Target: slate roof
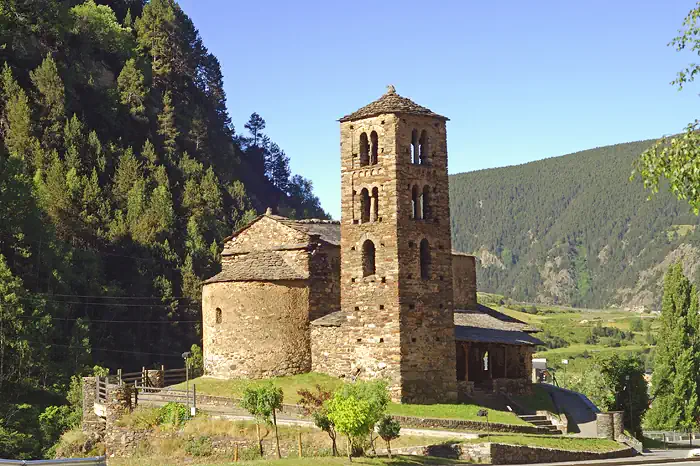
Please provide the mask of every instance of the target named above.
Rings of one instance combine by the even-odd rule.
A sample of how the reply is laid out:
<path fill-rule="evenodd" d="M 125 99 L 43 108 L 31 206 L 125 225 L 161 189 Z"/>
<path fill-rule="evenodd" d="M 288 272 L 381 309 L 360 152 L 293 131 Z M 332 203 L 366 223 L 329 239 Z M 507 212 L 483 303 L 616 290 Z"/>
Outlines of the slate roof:
<path fill-rule="evenodd" d="M 526 323 L 484 306 L 479 305 L 480 309 L 464 311 L 459 309 L 454 312 L 455 334 L 455 340 L 485 343 L 495 343 L 519 345 L 538 345 L 544 343 L 529 333 L 535 330 Z M 348 314 L 343 311 L 337 311 L 312 321 L 311 325 L 323 327 L 338 327 L 346 323 Z"/>
<path fill-rule="evenodd" d="M 264 251 L 241 255 L 236 257 L 236 259 L 226 264 L 221 272 L 203 283 L 209 283 L 235 281 L 267 281 L 290 280 L 300 280 L 309 278 L 309 274 L 291 262 L 286 261 L 283 255 L 275 252 Z"/>
<path fill-rule="evenodd" d="M 530 334 L 522 331 L 512 331 L 488 328 L 484 328 L 456 325 L 455 328 L 455 339 L 458 341 L 464 341 L 484 343 L 496 343 L 518 345 L 539 345 L 544 343 Z"/>
<path fill-rule="evenodd" d="M 321 240 L 339 247 L 340 243 L 340 221 L 317 219 L 310 219 L 296 220 L 281 216 L 266 213 L 257 217 L 249 223 L 224 239 L 223 242 L 225 243 L 238 235 L 247 229 L 259 220 L 265 217 L 273 219 L 289 227 L 308 235 L 319 235 Z"/>
<path fill-rule="evenodd" d="M 523 321 L 514 318 L 479 303 L 475 309 L 467 310 L 459 309 L 455 310 L 455 324 L 476 327 L 512 331 L 538 332 L 538 329 Z"/>
<path fill-rule="evenodd" d="M 378 99 L 350 114 L 339 119 L 340 122 L 345 122 L 387 113 L 401 113 L 423 115 L 449 120 L 448 118 L 435 113 L 429 109 L 419 105 L 407 98 L 401 96 L 397 94 L 394 87 L 390 85 L 386 93 Z"/>
<path fill-rule="evenodd" d="M 340 224 L 338 221 L 315 219 L 296 220 L 274 215 L 267 215 L 272 218 L 285 225 L 309 235 L 319 235 L 322 240 L 333 245 L 340 245 Z"/>
<path fill-rule="evenodd" d="M 455 340 L 460 341 L 466 341 L 486 343 L 496 343 L 520 345 L 538 345 L 544 343 L 530 334 L 539 330 L 526 323 L 483 305 L 478 304 L 476 309 L 470 310 L 455 310 L 454 314 L 455 330 Z"/>

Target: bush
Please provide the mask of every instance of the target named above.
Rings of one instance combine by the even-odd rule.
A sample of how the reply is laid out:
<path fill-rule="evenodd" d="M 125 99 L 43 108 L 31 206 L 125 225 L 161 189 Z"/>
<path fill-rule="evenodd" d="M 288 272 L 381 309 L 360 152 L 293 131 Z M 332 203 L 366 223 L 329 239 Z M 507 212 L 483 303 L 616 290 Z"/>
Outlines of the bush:
<path fill-rule="evenodd" d="M 206 436 L 200 436 L 188 439 L 186 443 L 184 448 L 185 452 L 195 457 L 199 457 L 208 456 L 213 453 L 213 446 L 210 437 Z"/>
<path fill-rule="evenodd" d="M 182 404 L 183 403 L 168 402 L 158 410 L 158 424 L 163 425 L 179 426 L 183 424 L 191 418 L 189 411 L 186 405 Z"/>
<path fill-rule="evenodd" d="M 61 406 L 48 406 L 39 416 L 39 423 L 42 436 L 42 443 L 45 445 L 52 445 L 56 443 L 63 432 L 74 426 L 73 423 L 75 415 L 70 406 L 65 405 Z"/>
<path fill-rule="evenodd" d="M 560 336 L 552 335 L 547 329 L 540 338 L 545 344 L 544 346 L 550 349 L 563 348 L 569 346 L 569 342 Z"/>
<path fill-rule="evenodd" d="M 384 416 L 380 421 L 377 428 L 379 436 L 387 443 L 387 451 L 390 459 L 392 455 L 391 452 L 391 441 L 399 437 L 401 428 L 399 422 L 398 422 L 390 416 Z"/>
<path fill-rule="evenodd" d="M 188 360 L 190 373 L 192 378 L 197 377 L 203 375 L 203 355 L 202 350 L 197 344 L 193 344 L 190 349 L 191 356 Z"/>
<path fill-rule="evenodd" d="M 105 454 L 105 448 L 103 443 L 95 442 L 95 438 L 90 438 L 77 427 L 64 433 L 54 448 L 53 458 L 75 458 L 82 457 L 101 456 Z"/>
<path fill-rule="evenodd" d="M 643 329 L 643 323 L 641 318 L 637 317 L 636 317 L 630 320 L 630 330 L 634 332 L 641 332 Z"/>

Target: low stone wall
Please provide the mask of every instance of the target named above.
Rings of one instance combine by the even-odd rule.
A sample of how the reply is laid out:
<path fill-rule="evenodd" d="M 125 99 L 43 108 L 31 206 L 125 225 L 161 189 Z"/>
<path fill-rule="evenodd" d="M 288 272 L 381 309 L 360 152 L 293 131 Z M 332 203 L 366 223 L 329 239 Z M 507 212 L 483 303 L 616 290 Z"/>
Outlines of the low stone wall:
<path fill-rule="evenodd" d="M 630 457 L 636 454 L 630 447 L 610 452 L 603 452 L 573 451 L 513 445 L 496 443 L 479 443 L 473 444 L 465 443 L 463 444 L 442 444 L 394 449 L 392 453 L 407 455 L 430 456 L 445 458 L 467 460 L 476 463 L 505 464 L 520 464 L 599 460 Z"/>
<path fill-rule="evenodd" d="M 457 429 L 471 431 L 482 431 L 515 433 L 538 434 L 546 434 L 550 432 L 547 429 L 535 426 L 502 424 L 498 423 L 489 423 L 477 421 L 453 419 L 423 418 L 393 415 L 391 416 L 403 426 L 407 427 L 430 428 L 442 428 Z"/>
<path fill-rule="evenodd" d="M 496 443 L 490 444 L 490 462 L 493 464 L 524 464 L 575 461 L 583 461 L 598 460 L 630 457 L 635 455 L 635 451 L 630 448 L 625 448 L 609 452 L 570 451 L 535 447 L 512 445 Z"/>

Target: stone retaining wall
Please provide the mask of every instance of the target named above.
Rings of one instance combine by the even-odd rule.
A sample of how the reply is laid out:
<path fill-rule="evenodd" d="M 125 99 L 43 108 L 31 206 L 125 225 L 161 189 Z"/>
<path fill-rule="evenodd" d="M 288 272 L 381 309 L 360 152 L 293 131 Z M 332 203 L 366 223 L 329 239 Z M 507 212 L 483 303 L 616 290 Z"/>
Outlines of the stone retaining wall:
<path fill-rule="evenodd" d="M 542 463 L 573 461 L 587 461 L 630 457 L 636 454 L 630 447 L 608 452 L 573 451 L 494 443 L 480 443 L 472 444 L 466 443 L 464 444 L 442 444 L 394 449 L 392 453 L 406 455 L 431 456 L 435 457 L 466 460 L 477 463 L 504 464 L 519 464 Z"/>
<path fill-rule="evenodd" d="M 407 427 L 430 428 L 443 428 L 478 431 L 502 432 L 515 433 L 538 434 L 546 434 L 550 432 L 546 429 L 541 427 L 524 425 L 513 425 L 497 423 L 489 423 L 477 421 L 453 419 L 423 418 L 393 415 L 391 416 L 403 426 Z"/>
<path fill-rule="evenodd" d="M 545 448 L 492 443 L 490 446 L 490 462 L 493 464 L 520 464 L 541 463 L 575 461 L 583 461 L 630 457 L 636 454 L 630 447 L 608 452 L 570 451 Z"/>

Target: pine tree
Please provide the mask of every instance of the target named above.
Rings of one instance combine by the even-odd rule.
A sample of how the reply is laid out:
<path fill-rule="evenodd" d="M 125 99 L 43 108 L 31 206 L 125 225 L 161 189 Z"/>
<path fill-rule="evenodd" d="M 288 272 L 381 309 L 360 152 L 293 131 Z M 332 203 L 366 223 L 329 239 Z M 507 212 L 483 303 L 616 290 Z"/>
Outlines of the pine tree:
<path fill-rule="evenodd" d="M 60 141 L 60 136 L 65 118 L 65 89 L 55 61 L 49 53 L 43 61 L 40 66 L 30 73 L 31 79 L 38 92 L 37 99 L 42 109 L 40 116 L 40 121 L 43 128 L 43 135 L 42 142 L 44 147 L 51 148 L 59 147 Z"/>
<path fill-rule="evenodd" d="M 136 19 L 135 27 L 137 32 L 137 41 L 140 49 L 148 52 L 151 58 L 151 63 L 154 81 L 159 84 L 165 82 L 174 68 L 174 54 L 176 46 L 174 42 L 175 30 L 175 8 L 173 0 L 153 0 L 144 7 L 142 15 Z"/>
<path fill-rule="evenodd" d="M 664 279 L 664 292 L 660 319 L 661 326 L 656 353 L 652 385 L 653 404 L 646 417 L 646 421 L 654 428 L 665 429 L 687 429 L 695 427 L 700 416 L 700 404 L 698 398 L 700 391 L 700 338 L 698 322 L 698 300 L 697 291 L 684 274 L 681 263 L 676 263 L 670 267 Z"/>
<path fill-rule="evenodd" d="M 131 115 L 136 118 L 143 118 L 145 110 L 144 102 L 147 94 L 144 83 L 144 76 L 137 66 L 134 58 L 127 60 L 118 77 L 117 81 L 120 94 L 120 100 L 122 104 L 127 106 Z"/>
<path fill-rule="evenodd" d="M 248 130 L 249 130 L 253 137 L 252 140 L 251 145 L 257 147 L 259 138 L 262 136 L 262 130 L 264 130 L 266 126 L 265 120 L 258 114 L 254 112 L 250 117 L 248 122 L 243 126 Z"/>
<path fill-rule="evenodd" d="M 167 91 L 163 97 L 163 108 L 161 112 L 158 116 L 158 133 L 162 139 L 162 147 L 164 152 L 172 163 L 176 160 L 177 144 L 176 140 L 179 135 L 176 125 L 175 118 L 175 109 L 172 100 L 172 95 L 170 91 Z"/>
<path fill-rule="evenodd" d="M 31 111 L 29 105 L 29 100 L 25 92 L 17 83 L 14 78 L 9 66 L 5 63 L 2 73 L 1 100 L 4 105 L 4 111 L 0 116 L 0 127 L 4 136 L 6 146 L 12 156 L 31 159 L 31 150 L 33 145 Z"/>

